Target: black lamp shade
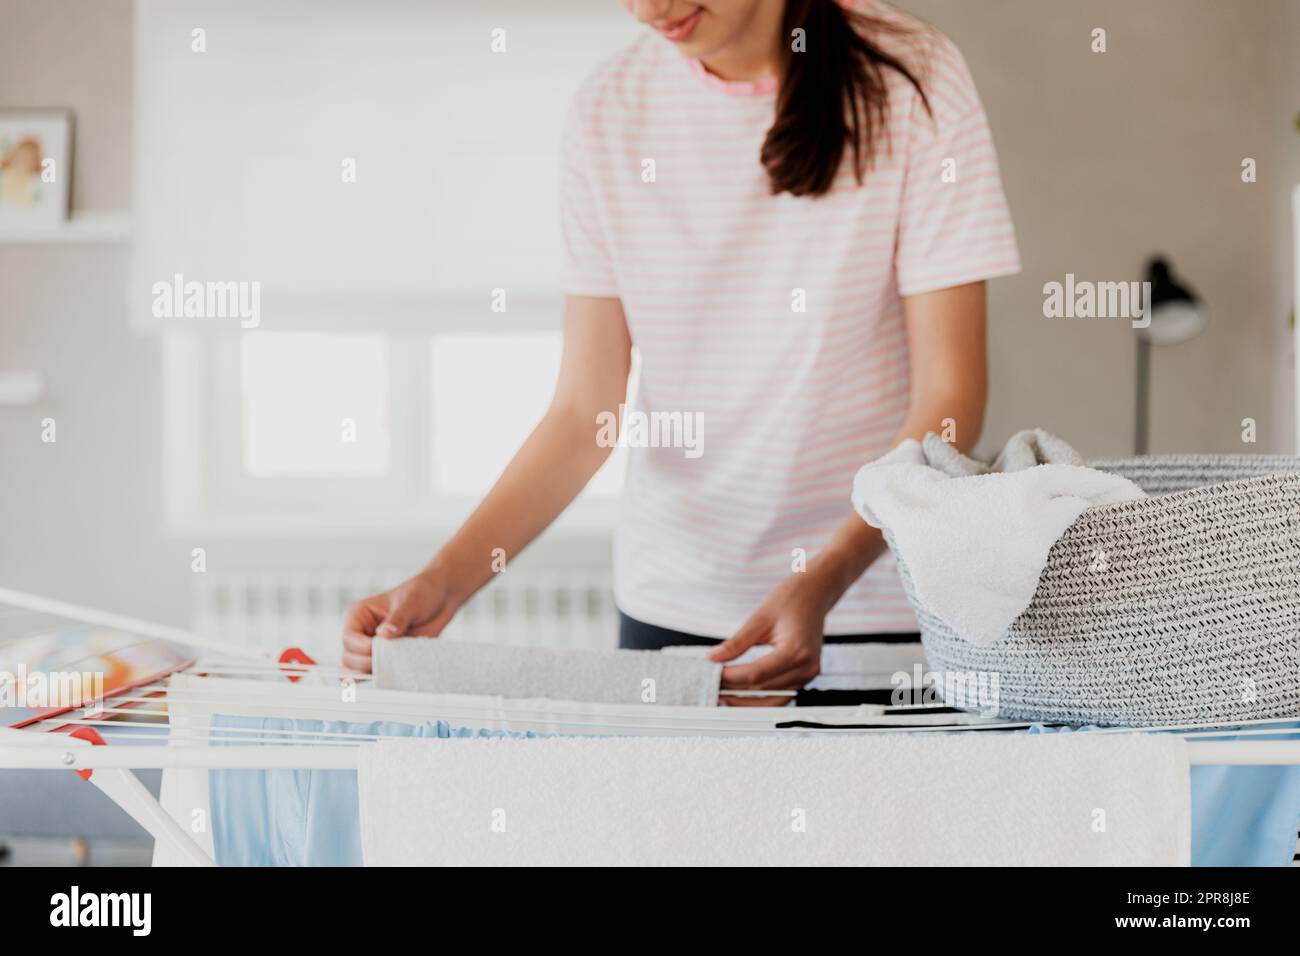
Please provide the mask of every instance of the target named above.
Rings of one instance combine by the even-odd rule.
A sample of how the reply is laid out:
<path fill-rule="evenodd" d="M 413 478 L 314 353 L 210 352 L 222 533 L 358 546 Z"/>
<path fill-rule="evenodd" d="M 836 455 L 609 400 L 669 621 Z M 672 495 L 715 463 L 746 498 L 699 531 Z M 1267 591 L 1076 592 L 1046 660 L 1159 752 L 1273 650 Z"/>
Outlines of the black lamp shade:
<path fill-rule="evenodd" d="M 1208 310 L 1192 289 L 1176 278 L 1165 259 L 1157 256 L 1148 265 L 1146 280 L 1151 284 L 1148 306 L 1150 325 L 1137 330 L 1140 337 L 1156 345 L 1170 345 L 1184 342 L 1200 333 L 1208 322 Z"/>

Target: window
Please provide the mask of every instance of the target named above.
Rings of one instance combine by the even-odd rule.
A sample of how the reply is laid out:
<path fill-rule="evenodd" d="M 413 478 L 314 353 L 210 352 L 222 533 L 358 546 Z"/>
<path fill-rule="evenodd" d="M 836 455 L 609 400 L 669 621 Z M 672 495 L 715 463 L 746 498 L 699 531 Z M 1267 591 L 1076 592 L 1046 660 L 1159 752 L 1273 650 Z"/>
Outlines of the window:
<path fill-rule="evenodd" d="M 161 336 L 163 361 L 164 493 L 169 526 L 235 534 L 427 533 L 457 524 L 481 498 L 547 403 L 558 357 L 560 230 L 558 215 L 561 133 L 574 91 L 599 59 L 640 35 L 635 21 L 609 6 L 556 11 L 526 4 L 510 15 L 511 53 L 500 57 L 485 40 L 500 24 L 497 14 L 468 5 L 451 13 L 436 4 L 399 3 L 400 16 L 376 17 L 365 4 L 317 4 L 308 18 L 294 4 L 257 6 L 198 0 L 185 4 L 138 4 L 134 109 L 140 189 L 133 215 L 131 314 L 134 327 Z M 154 284 L 182 276 L 186 281 L 259 283 L 257 328 L 243 333 L 230 316 L 176 320 L 153 315 Z M 623 456 L 618 452 L 561 522 L 582 529 L 609 527 Z M 237 56 L 213 57 L 198 71 L 185 43 L 196 17 Z M 263 159 L 258 176 L 230 174 L 229 144 L 253 141 Z M 491 312 L 490 293 L 508 288 L 509 314 Z"/>
<path fill-rule="evenodd" d="M 261 329 L 236 334 L 163 336 L 165 487 L 170 527 L 239 533 L 378 533 L 445 531 L 461 522 L 489 489 L 546 409 L 558 374 L 563 340 L 559 330 L 528 327 L 498 331 L 288 331 Z M 561 520 L 564 528 L 594 530 L 610 527 L 625 468 L 626 449 L 618 448 Z"/>
<path fill-rule="evenodd" d="M 535 426 L 548 403 L 561 367 L 562 337 L 558 331 L 514 333 L 474 333 L 433 335 L 430 383 L 432 390 L 432 478 L 436 494 L 482 494 L 494 481 Z M 585 490 L 587 496 L 611 498 L 620 493 L 626 468 L 626 448 L 617 447 Z M 629 395 L 635 394 L 636 376 L 635 367 L 629 378 Z"/>

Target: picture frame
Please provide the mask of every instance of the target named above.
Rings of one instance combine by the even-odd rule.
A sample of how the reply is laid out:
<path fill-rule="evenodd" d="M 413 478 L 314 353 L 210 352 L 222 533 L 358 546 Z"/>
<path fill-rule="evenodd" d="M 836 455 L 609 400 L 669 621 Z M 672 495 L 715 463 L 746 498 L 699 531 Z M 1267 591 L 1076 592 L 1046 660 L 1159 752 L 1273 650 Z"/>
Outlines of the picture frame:
<path fill-rule="evenodd" d="M 0 232 L 10 236 L 48 232 L 57 229 L 68 220 L 71 206 L 74 120 L 71 110 L 54 108 L 46 109 L 0 109 Z"/>

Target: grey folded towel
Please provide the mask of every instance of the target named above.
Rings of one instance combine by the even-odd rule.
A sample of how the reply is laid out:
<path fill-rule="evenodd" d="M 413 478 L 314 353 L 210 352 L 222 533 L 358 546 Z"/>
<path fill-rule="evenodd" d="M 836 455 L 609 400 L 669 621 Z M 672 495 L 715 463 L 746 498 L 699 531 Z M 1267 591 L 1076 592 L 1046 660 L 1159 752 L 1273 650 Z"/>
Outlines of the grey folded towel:
<path fill-rule="evenodd" d="M 1012 436 L 991 465 L 965 455 L 934 433 L 928 433 L 922 441 L 922 449 L 930 466 L 952 477 L 968 477 L 982 474 L 1011 472 L 1031 468 L 1041 464 L 1059 464 L 1083 466 L 1083 459 L 1066 441 L 1040 428 L 1021 430 Z"/>
<path fill-rule="evenodd" d="M 566 649 L 512 646 L 442 638 L 375 638 L 372 660 L 377 688 L 383 689 L 528 698 L 542 698 L 607 703 L 654 703 L 668 705 L 717 706 L 722 665 L 711 661 L 663 654 L 656 651 Z"/>

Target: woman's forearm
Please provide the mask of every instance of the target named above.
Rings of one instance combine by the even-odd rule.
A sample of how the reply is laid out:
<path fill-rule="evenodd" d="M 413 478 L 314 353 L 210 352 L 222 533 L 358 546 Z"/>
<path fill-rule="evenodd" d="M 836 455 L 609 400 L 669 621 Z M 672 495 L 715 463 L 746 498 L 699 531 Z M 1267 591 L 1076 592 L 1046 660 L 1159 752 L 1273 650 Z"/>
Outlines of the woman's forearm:
<path fill-rule="evenodd" d="M 527 546 L 561 514 L 608 458 L 612 448 L 599 442 L 598 417 L 617 408 L 625 398 L 631 358 L 631 341 L 621 303 L 617 298 L 572 296 L 565 298 L 564 347 L 555 393 L 545 415 L 517 452 L 491 490 L 452 538 L 440 549 L 423 573 L 439 577 L 451 604 L 461 605 Z"/>
<path fill-rule="evenodd" d="M 463 603 L 501 569 L 501 560 L 510 561 L 552 523 L 577 496 L 608 457 L 612 449 L 598 445 L 596 418 L 562 406 L 552 406 L 512 459 L 491 490 L 457 532 L 437 553 L 426 570 L 447 576 L 457 603 Z"/>
<path fill-rule="evenodd" d="M 828 545 L 809 560 L 806 572 L 809 585 L 816 588 L 825 611 L 829 612 L 849 588 L 886 549 L 881 532 L 868 524 L 856 515 L 851 514 L 836 531 Z"/>

